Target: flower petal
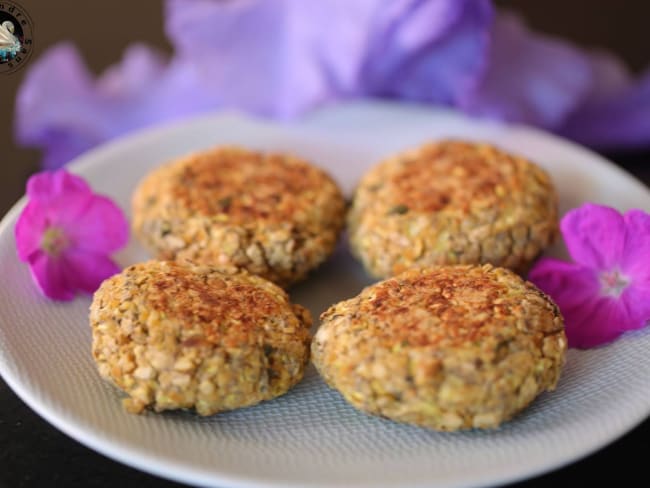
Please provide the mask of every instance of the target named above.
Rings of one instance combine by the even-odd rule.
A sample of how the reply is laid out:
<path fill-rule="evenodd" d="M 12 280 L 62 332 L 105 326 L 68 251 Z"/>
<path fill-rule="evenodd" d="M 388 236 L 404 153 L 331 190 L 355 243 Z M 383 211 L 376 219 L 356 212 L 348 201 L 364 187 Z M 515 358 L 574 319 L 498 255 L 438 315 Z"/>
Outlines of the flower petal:
<path fill-rule="evenodd" d="M 287 116 L 295 115 L 339 93 L 354 91 L 372 13 L 382 0 L 307 2 L 300 0 L 251 0 L 240 2 L 215 2 L 203 0 L 171 0 L 166 3 L 166 29 L 179 58 L 192 63 L 202 71 L 202 77 L 208 80 L 214 92 L 219 93 L 227 105 L 266 115 Z M 332 25 L 336 25 L 336 35 L 332 35 Z"/>
<path fill-rule="evenodd" d="M 635 209 L 626 212 L 623 218 L 625 222 L 625 242 L 621 266 L 621 270 L 631 281 L 630 285 L 623 291 L 621 298 L 628 310 L 630 318 L 629 328 L 639 328 L 647 325 L 650 318 L 650 215 L 643 211 Z"/>
<path fill-rule="evenodd" d="M 611 317 L 612 309 L 606 306 L 605 299 L 600 297 L 600 286 L 596 274 L 591 270 L 572 263 L 568 263 L 550 258 L 542 258 L 529 273 L 529 280 L 550 296 L 557 304 L 564 318 L 566 335 L 570 347 L 585 348 L 600 344 L 612 340 L 621 333 L 616 325 L 615 317 Z"/>
<path fill-rule="evenodd" d="M 625 230 L 625 225 L 623 217 L 618 211 L 609 207 L 589 203 L 570 211 L 561 219 L 561 231 L 570 255 L 579 264 L 599 270 L 612 270 L 618 268 L 621 262 L 624 248 Z"/>
<path fill-rule="evenodd" d="M 601 287 L 597 273 L 593 270 L 572 263 L 568 263 L 550 258 L 542 258 L 529 273 L 529 279 L 556 302 L 565 320 L 565 328 L 569 346 L 579 348 L 588 348 L 607 343 L 617 338 L 626 331 L 641 327 L 645 322 L 639 318 L 650 311 L 650 292 L 629 286 L 619 298 L 601 295 Z M 637 300 L 645 300 L 641 306 Z"/>
<path fill-rule="evenodd" d="M 87 293 L 94 293 L 99 287 L 104 280 L 115 274 L 120 272 L 120 267 L 109 258 L 103 254 L 90 251 L 77 249 L 72 252 L 67 252 L 63 259 L 66 281 L 75 289 L 83 291 Z"/>
<path fill-rule="evenodd" d="M 30 271 L 35 282 L 45 296 L 55 300 L 69 301 L 73 299 L 75 295 L 75 289 L 73 285 L 69 280 L 65 262 L 61 259 L 53 259 L 48 257 L 42 250 L 32 254 L 29 259 Z"/>
<path fill-rule="evenodd" d="M 214 90 L 209 79 L 202 77 L 199 70 L 184 60 L 174 59 L 167 64 L 161 55 L 145 46 L 135 44 L 126 49 L 121 63 L 108 68 L 96 82 L 96 95 L 102 102 L 107 120 L 105 124 L 107 137 L 112 137 L 154 123 L 165 121 L 199 112 L 213 109 L 220 106 L 220 94 Z"/>
<path fill-rule="evenodd" d="M 18 256 L 21 261 L 27 261 L 35 253 L 39 251 L 44 231 L 46 230 L 48 224 L 46 215 L 41 210 L 41 206 L 30 201 L 25 207 L 18 218 L 14 230 L 16 244 Z"/>
<path fill-rule="evenodd" d="M 594 82 L 591 90 L 581 105 L 563 123 L 558 132 L 583 144 L 602 149 L 619 149 L 625 147 L 646 148 L 650 140 L 650 71 L 646 71 L 642 76 L 636 79 L 623 67 L 619 60 L 605 53 L 597 53 L 590 56 Z"/>
<path fill-rule="evenodd" d="M 67 195 L 79 193 L 85 195 L 91 194 L 91 189 L 84 179 L 64 170 L 60 171 L 42 171 L 31 176 L 27 182 L 26 193 L 30 201 L 36 201 L 45 204 L 50 203 L 53 199 L 62 195 Z"/>
<path fill-rule="evenodd" d="M 588 93 L 592 83 L 592 71 L 586 56 L 568 43 L 528 30 L 522 20 L 512 13 L 502 12 L 495 19 L 492 34 L 492 43 L 486 72 L 480 85 L 460 101 L 460 107 L 471 114 L 509 121 L 520 122 L 551 128 L 559 126 Z"/>
<path fill-rule="evenodd" d="M 48 168 L 58 167 L 89 148 L 116 136 L 153 123 L 194 113 L 198 110 L 207 110 L 216 106 L 215 97 L 198 77 L 196 69 L 177 62 L 167 64 L 157 52 L 137 44 L 128 48 L 121 63 L 110 68 L 97 80 L 93 80 L 75 48 L 67 43 L 50 48 L 37 62 L 32 64 L 18 94 L 16 104 L 16 137 L 22 145 L 43 147 L 45 153 L 43 163 Z"/>
<path fill-rule="evenodd" d="M 79 220 L 83 215 L 91 203 L 94 196 L 92 192 L 79 191 L 74 190 L 70 191 L 63 191 L 59 193 L 52 191 L 48 197 L 44 197 L 34 200 L 30 200 L 29 205 L 31 205 L 33 214 L 39 214 L 40 230 L 42 232 L 51 227 L 57 227 L 66 232 L 67 235 L 67 230 L 77 228 Z"/>
<path fill-rule="evenodd" d="M 251 0 L 244 2 L 224 2 L 172 0 L 167 2 L 167 31 L 180 58 L 200 66 L 215 91 L 221 94 L 225 104 L 266 115 L 292 116 L 325 101 L 355 95 L 383 95 L 450 104 L 474 83 L 483 63 L 492 11 L 488 0 L 372 0 L 313 2 L 298 0 Z M 336 25 L 336 35 L 332 34 L 331 25 Z"/>
<path fill-rule="evenodd" d="M 650 215 L 638 209 L 634 209 L 627 212 L 623 217 L 625 224 L 625 235 L 624 250 L 622 254 L 621 269 L 636 285 L 642 285 L 650 288 Z"/>
<path fill-rule="evenodd" d="M 614 340 L 628 330 L 632 329 L 630 318 L 624 304 L 618 299 L 611 297 L 596 297 L 593 301 L 583 305 L 580 310 L 570 310 L 565 318 L 566 322 L 566 332 L 569 346 L 579 348 L 589 348 L 608 343 Z"/>
<path fill-rule="evenodd" d="M 21 144 L 28 146 L 37 146 L 43 148 L 43 153 L 40 166 L 44 169 L 55 169 L 59 168 L 79 155 L 90 149 L 99 143 L 86 137 L 83 133 L 76 131 L 72 131 L 68 132 L 52 128 L 47 130 L 41 137 L 39 141 L 27 144 L 21 142 Z"/>
<path fill-rule="evenodd" d="M 620 298 L 627 311 L 629 322 L 625 324 L 625 330 L 638 329 L 648 325 L 650 318 L 650 282 L 647 282 L 642 285 L 633 284 L 627 287 L 623 292 Z"/>
<path fill-rule="evenodd" d="M 128 240 L 129 229 L 128 222 L 123 212 L 113 201 L 106 197 L 94 195 L 89 201 L 76 221 L 69 221 L 66 226 L 65 231 L 76 249 L 108 254 L 124 246 Z"/>
<path fill-rule="evenodd" d="M 70 44 L 61 44 L 50 49 L 37 61 L 32 63 L 18 92 L 16 99 L 16 138 L 22 145 L 44 147 L 49 168 L 56 167 L 68 162 L 68 159 L 77 154 L 67 148 L 79 149 L 91 147 L 104 140 L 101 117 L 97 117 L 100 108 L 94 96 L 91 76 L 85 67 L 76 49 Z M 58 154 L 57 158 L 53 158 L 49 153 Z"/>
<path fill-rule="evenodd" d="M 28 260 L 29 256 L 40 248 L 44 232 L 51 227 L 57 227 L 69 237 L 68 229 L 78 229 L 81 216 L 85 213 L 93 198 L 92 190 L 83 178 L 72 174 L 64 170 L 44 171 L 31 176 L 27 184 L 27 192 L 28 202 L 18 218 L 15 228 L 15 237 L 19 258 L 24 261 Z M 99 223 L 103 219 L 96 213 L 92 215 Z"/>
<path fill-rule="evenodd" d="M 491 2 L 471 0 L 446 0 L 414 1 L 392 1 L 377 9 L 371 29 L 371 38 L 362 71 L 364 92 L 374 96 L 382 95 L 434 103 L 451 104 L 466 96 L 467 92 L 474 89 L 485 66 L 489 42 L 489 31 L 493 16 Z"/>
<path fill-rule="evenodd" d="M 557 304 L 563 314 L 568 310 L 578 309 L 598 296 L 600 292 L 600 285 L 597 275 L 591 270 L 576 264 L 563 261 L 552 258 L 541 258 L 530 271 L 528 279 L 553 299 Z"/>

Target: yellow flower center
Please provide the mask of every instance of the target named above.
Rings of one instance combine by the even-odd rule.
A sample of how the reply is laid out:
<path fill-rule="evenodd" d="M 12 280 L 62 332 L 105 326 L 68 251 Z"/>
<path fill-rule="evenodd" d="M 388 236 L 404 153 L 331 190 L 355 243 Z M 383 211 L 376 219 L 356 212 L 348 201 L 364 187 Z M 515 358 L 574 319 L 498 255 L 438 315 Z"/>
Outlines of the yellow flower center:
<path fill-rule="evenodd" d="M 600 274 L 601 291 L 606 295 L 618 298 L 629 284 L 631 280 L 617 270 L 605 271 Z"/>
<path fill-rule="evenodd" d="M 57 257 L 69 246 L 70 242 L 63 230 L 57 227 L 49 227 L 43 234 L 40 247 L 47 254 L 52 257 Z"/>

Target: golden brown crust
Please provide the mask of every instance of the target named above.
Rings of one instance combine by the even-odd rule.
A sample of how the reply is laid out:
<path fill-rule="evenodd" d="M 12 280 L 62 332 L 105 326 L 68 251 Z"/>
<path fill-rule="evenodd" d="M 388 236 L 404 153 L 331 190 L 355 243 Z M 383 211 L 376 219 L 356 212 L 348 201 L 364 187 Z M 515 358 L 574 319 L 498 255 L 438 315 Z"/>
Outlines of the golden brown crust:
<path fill-rule="evenodd" d="M 524 408 L 541 392 L 555 387 L 564 361 L 566 342 L 562 318 L 556 305 L 537 288 L 506 269 L 483 266 L 447 266 L 413 269 L 364 289 L 360 295 L 332 306 L 321 317 L 322 323 L 312 343 L 312 361 L 331 387 L 337 388 L 350 403 L 367 412 L 440 430 L 495 427 Z"/>
<path fill-rule="evenodd" d="M 243 268 L 282 285 L 288 285 L 303 278 L 309 271 L 324 261 L 334 248 L 344 220 L 344 200 L 335 182 L 323 171 L 293 156 L 255 152 L 233 147 L 220 147 L 209 151 L 193 154 L 153 171 L 139 185 L 133 197 L 134 231 L 144 244 L 161 259 L 178 259 L 226 267 Z"/>
<path fill-rule="evenodd" d="M 194 408 L 201 416 L 253 404 L 281 395 L 301 379 L 308 356 L 310 317 L 308 312 L 300 306 L 291 304 L 285 292 L 266 280 L 246 273 L 228 275 L 213 268 L 167 262 L 152 261 L 132 266 L 104 282 L 95 295 L 91 307 L 90 320 L 93 331 L 93 353 L 101 375 L 125 391 L 130 397 L 125 404 L 129 410 L 138 412 L 149 406 L 157 411 L 180 408 Z"/>
<path fill-rule="evenodd" d="M 555 239 L 557 232 L 557 197 L 549 177 L 542 169 L 523 158 L 506 153 L 490 145 L 450 140 L 427 144 L 389 159 L 370 170 L 358 185 L 348 217 L 351 245 L 370 273 L 380 277 L 390 276 L 416 265 L 490 263 L 523 272 L 541 251 Z"/>

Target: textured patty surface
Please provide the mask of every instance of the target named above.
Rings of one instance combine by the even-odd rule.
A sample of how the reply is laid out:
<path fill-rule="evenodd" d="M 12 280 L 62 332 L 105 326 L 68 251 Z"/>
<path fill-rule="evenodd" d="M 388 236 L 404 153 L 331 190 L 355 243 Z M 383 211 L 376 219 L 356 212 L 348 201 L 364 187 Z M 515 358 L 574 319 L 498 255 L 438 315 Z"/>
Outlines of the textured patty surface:
<path fill-rule="evenodd" d="M 178 264 L 174 262 L 151 261 L 132 266 L 105 281 L 95 294 L 90 310 L 90 322 L 93 336 L 92 353 L 101 375 L 126 392 L 129 397 L 123 402 L 127 410 L 138 413 L 148 406 L 157 411 L 173 409 L 194 409 L 201 415 L 210 415 L 222 411 L 251 405 L 281 395 L 301 379 L 309 356 L 311 317 L 304 308 L 291 304 L 285 292 L 273 283 L 248 273 L 226 274 L 211 267 Z"/>
<path fill-rule="evenodd" d="M 337 184 L 323 171 L 291 155 L 259 153 L 233 147 L 220 147 L 209 151 L 193 154 L 154 170 L 140 183 L 133 196 L 134 231 L 144 245 L 160 259 L 177 259 L 225 267 L 243 268 L 283 286 L 297 282 L 327 258 L 334 248 L 344 222 L 345 203 Z"/>
<path fill-rule="evenodd" d="M 523 272 L 544 248 L 555 239 L 557 232 L 557 197 L 549 177 L 542 169 L 525 159 L 502 151 L 490 145 L 449 140 L 425 145 L 397 155 L 372 168 L 362 179 L 356 190 L 348 219 L 351 247 L 369 272 L 378 277 L 391 276 L 411 267 L 444 264 L 472 264 L 489 263 Z"/>
<path fill-rule="evenodd" d="M 562 318 L 556 305 L 533 285 L 508 270 L 490 266 L 458 265 L 413 269 L 364 289 L 360 295 L 332 306 L 321 317 L 322 323 L 312 342 L 312 360 L 328 384 L 339 391 L 354 406 L 369 413 L 444 431 L 468 428 L 492 428 L 509 419 L 528 405 L 541 392 L 554 389 L 565 359 L 566 343 Z"/>

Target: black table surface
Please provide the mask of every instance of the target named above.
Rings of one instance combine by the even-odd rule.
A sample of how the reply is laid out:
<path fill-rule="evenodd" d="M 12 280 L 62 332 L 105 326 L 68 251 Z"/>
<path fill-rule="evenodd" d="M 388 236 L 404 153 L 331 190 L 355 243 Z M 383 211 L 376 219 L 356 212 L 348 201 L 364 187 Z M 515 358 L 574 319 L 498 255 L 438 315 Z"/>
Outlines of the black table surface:
<path fill-rule="evenodd" d="M 118 486 L 159 487 L 179 487 L 186 486 L 149 475 L 113 461 L 87 448 L 60 432 L 38 416 L 18 398 L 0 378 L 0 488 L 18 488 L 74 486 L 97 488 L 112 488 Z M 552 472 L 512 485 L 519 487 L 563 486 L 567 485 L 586 486 L 587 479 L 601 487 L 610 480 L 629 484 L 629 480 L 633 480 L 633 486 L 650 486 L 648 466 L 650 462 L 650 419 L 646 419 L 642 424 L 609 445 L 584 459 Z M 609 158 L 646 183 L 650 185 L 650 151 L 623 154 L 606 154 Z"/>

